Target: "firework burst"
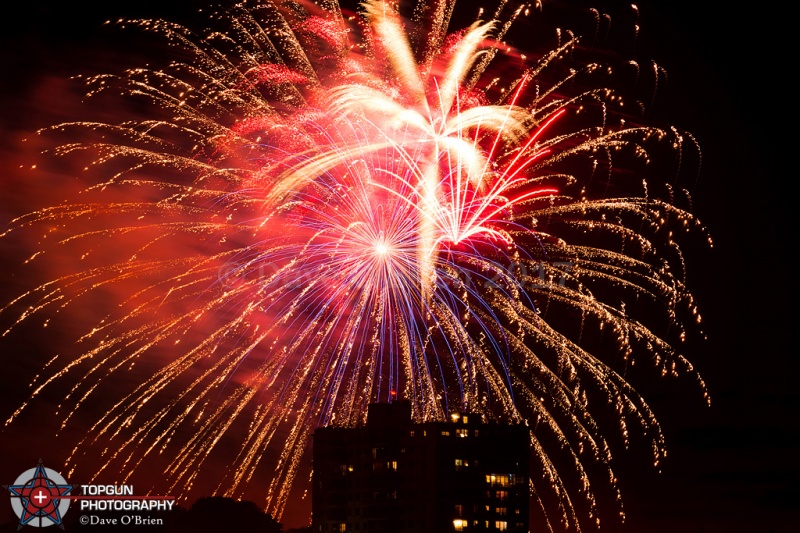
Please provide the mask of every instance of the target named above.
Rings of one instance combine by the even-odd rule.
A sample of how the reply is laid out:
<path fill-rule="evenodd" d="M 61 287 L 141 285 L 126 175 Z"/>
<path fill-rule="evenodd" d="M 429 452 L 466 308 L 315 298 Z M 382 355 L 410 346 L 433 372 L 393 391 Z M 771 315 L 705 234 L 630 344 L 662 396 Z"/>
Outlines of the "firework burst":
<path fill-rule="evenodd" d="M 582 529 L 597 524 L 595 482 L 584 467 L 589 462 L 606 467 L 600 483 L 614 485 L 606 414 L 611 413 L 623 442 L 634 428 L 651 442 L 656 465 L 665 455 L 661 430 L 650 408 L 623 376 L 634 360 L 649 360 L 663 375 L 694 371 L 673 344 L 699 316 L 684 283 L 681 255 L 673 233 L 698 227 L 694 218 L 634 171 L 648 168 L 652 148 L 680 153 L 683 137 L 674 131 L 628 124 L 622 107 L 637 108 L 592 78 L 605 67 L 594 63 L 562 69 L 580 40 L 569 37 L 534 62 L 522 57 L 503 41 L 515 21 L 528 15 L 529 7 L 500 4 L 494 13 L 462 29 L 449 30 L 454 3 L 440 2 L 404 22 L 393 4 L 370 0 L 356 17 L 346 17 L 336 2 L 239 4 L 212 17 L 216 29 L 201 36 L 165 20 L 124 22 L 164 36 L 186 58 L 159 69 L 139 68 L 85 79 L 89 97 L 119 92 L 151 110 L 147 116 L 118 123 L 69 122 L 39 133 L 70 136 L 53 151 L 99 178 L 83 193 L 86 200 L 40 210 L 13 221 L 10 231 L 49 231 L 57 237 L 30 259 L 39 263 L 61 254 L 75 258 L 75 267 L 13 300 L 4 310 L 25 309 L 14 324 L 57 313 L 75 313 L 88 298 L 111 300 L 110 310 L 81 336 L 76 353 L 55 358 L 34 384 L 31 399 L 9 418 L 7 426 L 46 389 L 68 385 L 58 410 L 64 427 L 112 382 L 117 395 L 68 458 L 74 466 L 89 449 L 126 480 L 144 463 L 165 456 L 170 490 L 191 489 L 209 458 L 221 453 L 225 439 L 237 438 L 235 468 L 218 485 L 219 494 L 240 495 L 259 467 L 271 469 L 265 507 L 280 518 L 297 477 L 308 475 L 307 449 L 314 427 L 363 423 L 370 402 L 409 399 L 415 420 L 443 420 L 453 411 L 474 411 L 492 419 L 527 423 L 540 477 L 532 480 L 533 493 L 549 523 Z M 146 379 L 124 379 L 133 367 L 146 369 Z M 651 326 L 661 320 L 671 326 L 670 337 Z M 555 511 L 546 504 L 550 494 L 559 503 Z"/>

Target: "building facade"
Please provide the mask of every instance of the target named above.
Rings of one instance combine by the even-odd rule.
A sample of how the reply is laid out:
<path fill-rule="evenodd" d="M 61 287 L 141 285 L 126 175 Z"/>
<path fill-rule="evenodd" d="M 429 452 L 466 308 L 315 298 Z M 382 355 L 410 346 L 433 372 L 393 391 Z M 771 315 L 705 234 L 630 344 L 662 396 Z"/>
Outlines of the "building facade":
<path fill-rule="evenodd" d="M 500 531 L 527 533 L 529 521 L 529 432 L 525 426 L 482 423 L 480 415 L 468 413 L 454 414 L 448 422 L 413 423 L 409 402 L 370 405 L 366 425 L 358 428 L 320 428 L 314 433 L 313 454 L 312 522 L 314 532 L 321 533 L 440 533 L 457 531 Z"/>

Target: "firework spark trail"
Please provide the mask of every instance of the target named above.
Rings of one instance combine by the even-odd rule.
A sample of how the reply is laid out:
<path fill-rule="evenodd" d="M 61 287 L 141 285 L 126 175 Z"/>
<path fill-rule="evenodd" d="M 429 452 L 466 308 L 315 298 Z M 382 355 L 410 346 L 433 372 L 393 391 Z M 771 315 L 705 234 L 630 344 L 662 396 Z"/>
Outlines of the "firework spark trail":
<path fill-rule="evenodd" d="M 671 201 L 628 190 L 622 197 L 596 192 L 594 182 L 614 183 L 617 152 L 647 163 L 650 145 L 670 143 L 680 152 L 682 137 L 667 130 L 612 122 L 621 100 L 608 88 L 569 89 L 601 68 L 593 63 L 547 83 L 546 76 L 579 42 L 573 37 L 513 76 L 490 78 L 513 22 L 529 13 L 529 7 L 500 5 L 491 19 L 448 34 L 454 2 L 437 2 L 409 35 L 393 5 L 369 0 L 359 26 L 351 24 L 334 1 L 304 11 L 268 2 L 234 8 L 212 17 L 222 27 L 201 37 L 175 23 L 136 20 L 129 24 L 160 34 L 191 59 L 156 70 L 138 68 L 85 80 L 92 97 L 115 91 L 151 105 L 153 116 L 112 124 L 81 122 L 60 125 L 41 133 L 84 136 L 55 148 L 55 156 L 81 159 L 99 180 L 85 191 L 94 201 L 47 208 L 16 219 L 10 231 L 34 231 L 55 225 L 66 236 L 28 259 L 39 262 L 62 250 L 80 256 L 82 266 L 23 294 L 2 309 L 5 313 L 28 305 L 11 327 L 34 316 L 68 311 L 93 293 L 110 294 L 117 307 L 79 338 L 80 355 L 55 359 L 27 402 L 5 422 L 10 425 L 41 391 L 73 379 L 61 404 L 62 428 L 109 382 L 136 367 L 148 368 L 149 376 L 118 395 L 70 455 L 70 465 L 79 465 L 88 449 L 101 449 L 102 471 L 116 467 L 127 481 L 144 462 L 166 454 L 171 490 L 190 490 L 229 433 L 243 434 L 234 472 L 218 484 L 218 493 L 240 495 L 262 463 L 273 469 L 264 506 L 278 518 L 285 511 L 293 481 L 303 472 L 310 435 L 321 424 L 353 425 L 363 422 L 369 402 L 408 398 L 416 420 L 440 420 L 459 409 L 480 412 L 487 418 L 527 423 L 540 478 L 530 482 L 549 527 L 593 528 L 599 522 L 594 486 L 584 462 L 604 464 L 608 485 L 615 486 L 607 426 L 597 418 L 606 410 L 614 411 L 623 441 L 636 429 L 650 440 L 656 465 L 665 454 L 660 426 L 646 403 L 619 370 L 648 356 L 661 374 L 693 373 L 692 365 L 629 304 L 655 306 L 684 336 L 687 320 L 700 320 L 683 280 L 683 264 L 673 230 L 698 228 L 698 221 Z M 613 357 L 593 352 L 581 343 L 590 330 L 613 341 Z M 98 251 L 109 244 L 126 254 L 112 259 Z M 555 494 L 560 509 L 554 514 L 546 503 Z M 570 317 L 579 317 L 577 333 L 566 325 Z"/>

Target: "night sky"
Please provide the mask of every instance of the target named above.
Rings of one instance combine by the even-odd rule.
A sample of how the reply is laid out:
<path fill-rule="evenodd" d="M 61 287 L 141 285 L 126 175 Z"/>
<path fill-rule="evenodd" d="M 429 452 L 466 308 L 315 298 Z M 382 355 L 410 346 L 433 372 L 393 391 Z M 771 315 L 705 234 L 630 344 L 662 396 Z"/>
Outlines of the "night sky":
<path fill-rule="evenodd" d="M 707 408 L 698 389 L 688 380 L 640 391 L 662 422 L 669 454 L 660 474 L 634 453 L 622 460 L 619 474 L 628 520 L 625 532 L 755 533 L 800 531 L 800 510 L 793 490 L 800 482 L 800 418 L 798 414 L 798 358 L 796 324 L 797 272 L 790 264 L 796 244 L 794 213 L 796 171 L 796 91 L 791 73 L 795 68 L 796 30 L 789 27 L 800 19 L 763 2 L 744 9 L 696 10 L 688 0 L 639 2 L 641 31 L 636 53 L 640 59 L 653 59 L 666 69 L 669 80 L 660 87 L 652 115 L 694 135 L 702 148 L 702 167 L 692 191 L 695 213 L 708 227 L 715 244 L 713 250 L 697 246 L 687 253 L 688 282 L 698 298 L 708 341 L 691 343 L 689 357 L 707 382 L 713 403 Z M 52 99 L 71 75 L 104 71 L 120 51 L 99 44 L 109 37 L 99 28 L 104 19 L 123 16 L 179 17 L 190 2 L 121 1 L 97 10 L 90 1 L 60 2 L 19 2 L 16 13 L 3 15 L 2 52 L 0 56 L 0 167 L 3 186 L 0 213 L 3 223 L 28 209 L 15 192 L 24 176 L 16 169 L 30 157 L 19 142 L 31 130 L 73 117 L 76 103 Z M 46 357 L 29 355 L 48 341 L 39 337 L 24 344 L 18 336 L 0 342 L 0 419 L 5 420 L 24 398 L 27 380 Z M 5 485 L 60 443 L 49 438 L 48 430 L 23 434 L 13 426 L 0 432 L 0 482 Z M 0 240 L 4 269 L 3 302 L 16 293 L 12 244 Z M 14 519 L 9 506 L 0 503 L 0 524 Z M 45 412 L 38 412 L 46 425 L 54 425 Z"/>

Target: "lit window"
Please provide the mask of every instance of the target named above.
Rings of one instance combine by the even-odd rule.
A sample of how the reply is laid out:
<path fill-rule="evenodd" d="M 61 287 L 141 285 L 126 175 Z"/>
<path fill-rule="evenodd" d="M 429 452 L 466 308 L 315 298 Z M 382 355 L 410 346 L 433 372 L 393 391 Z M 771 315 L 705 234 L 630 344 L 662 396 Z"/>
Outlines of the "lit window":
<path fill-rule="evenodd" d="M 508 499 L 508 491 L 503 490 L 499 490 L 495 492 L 495 497 L 500 501 L 507 501 Z"/>
<path fill-rule="evenodd" d="M 468 422 L 468 417 L 467 415 L 463 415 L 462 418 L 462 422 L 465 424 L 469 423 Z"/>
<path fill-rule="evenodd" d="M 338 532 L 343 533 L 347 531 L 346 523 L 340 523 L 338 528 Z"/>
<path fill-rule="evenodd" d="M 468 521 L 467 520 L 459 519 L 454 519 L 453 522 L 454 530 L 457 531 L 462 531 L 466 530 L 468 525 Z"/>
<path fill-rule="evenodd" d="M 505 475 L 487 474 L 486 477 L 486 483 L 494 486 L 498 486 L 505 487 L 509 485 L 509 476 Z M 513 474 L 511 478 L 513 482 Z"/>
<path fill-rule="evenodd" d="M 469 430 L 465 428 L 458 428 L 460 429 L 456 429 L 456 435 L 463 438 L 469 436 Z"/>
<path fill-rule="evenodd" d="M 501 516 L 505 516 L 507 513 L 507 508 L 505 507 L 497 507 L 495 510 L 496 514 Z"/>
<path fill-rule="evenodd" d="M 495 521 L 495 529 L 499 531 L 506 531 L 508 528 L 507 522 L 505 521 Z"/>
<path fill-rule="evenodd" d="M 450 436 L 450 432 L 447 430 L 442 430 L 441 432 L 441 436 L 448 437 Z"/>

